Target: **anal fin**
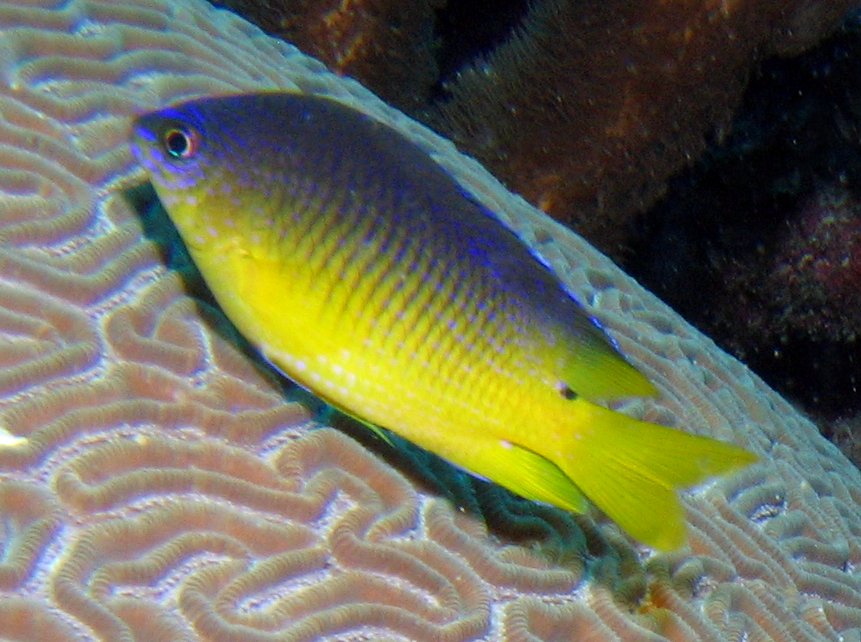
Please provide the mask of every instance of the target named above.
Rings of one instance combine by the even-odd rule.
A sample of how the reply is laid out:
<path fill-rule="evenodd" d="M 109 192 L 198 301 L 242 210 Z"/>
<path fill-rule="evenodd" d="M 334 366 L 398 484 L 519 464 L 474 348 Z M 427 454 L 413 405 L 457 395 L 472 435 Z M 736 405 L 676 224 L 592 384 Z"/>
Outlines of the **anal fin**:
<path fill-rule="evenodd" d="M 452 462 L 475 475 L 488 479 L 525 498 L 563 508 L 576 513 L 584 513 L 587 507 L 587 500 L 578 487 L 567 477 L 563 471 L 549 460 L 534 452 L 506 441 L 488 439 L 473 442 L 464 449 L 468 452 L 468 462 Z"/>

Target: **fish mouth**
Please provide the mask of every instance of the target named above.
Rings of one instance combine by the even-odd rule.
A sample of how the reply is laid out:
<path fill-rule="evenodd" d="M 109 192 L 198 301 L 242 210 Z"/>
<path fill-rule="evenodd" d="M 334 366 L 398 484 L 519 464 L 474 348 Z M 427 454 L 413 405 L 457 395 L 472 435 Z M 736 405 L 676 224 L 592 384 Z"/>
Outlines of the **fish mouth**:
<path fill-rule="evenodd" d="M 152 177 L 160 175 L 160 166 L 166 161 L 158 146 L 158 137 L 153 120 L 150 115 L 144 115 L 134 120 L 131 127 L 130 146 L 132 154 L 148 173 Z"/>
<path fill-rule="evenodd" d="M 161 118 L 154 114 L 143 114 L 135 118 L 132 123 L 132 131 L 135 138 L 146 142 L 150 144 L 154 144 L 158 138 L 157 132 L 158 128 L 158 123 L 163 121 Z"/>

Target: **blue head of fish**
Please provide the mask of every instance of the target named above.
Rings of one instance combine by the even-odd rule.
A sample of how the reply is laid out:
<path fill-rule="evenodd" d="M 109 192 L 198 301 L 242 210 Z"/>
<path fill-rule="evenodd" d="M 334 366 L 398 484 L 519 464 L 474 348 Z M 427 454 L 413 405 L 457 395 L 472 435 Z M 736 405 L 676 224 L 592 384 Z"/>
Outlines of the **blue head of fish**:
<path fill-rule="evenodd" d="M 200 246 L 224 237 L 218 230 L 244 228 L 246 232 L 282 227 L 281 237 L 293 223 L 283 213 L 315 215 L 321 203 L 331 203 L 339 198 L 370 203 L 384 192 L 385 198 L 403 201 L 428 183 L 426 175 L 441 172 L 418 149 L 362 113 L 326 98 L 282 92 L 261 93 L 193 100 L 139 117 L 133 125 L 132 151 L 147 172 L 161 200 L 189 247 Z"/>
<path fill-rule="evenodd" d="M 266 101 L 237 96 L 225 98 L 207 98 L 186 102 L 140 116 L 133 124 L 131 146 L 133 154 L 145 169 L 159 197 L 188 245 L 192 247 L 208 244 L 219 237 L 219 230 L 242 222 L 235 219 L 250 220 L 257 211 L 264 213 L 264 202 L 274 184 L 283 185 L 294 168 L 283 167 L 286 162 L 279 136 L 272 131 L 284 117 L 267 106 Z M 259 207 L 247 207 L 250 201 L 260 203 Z"/>

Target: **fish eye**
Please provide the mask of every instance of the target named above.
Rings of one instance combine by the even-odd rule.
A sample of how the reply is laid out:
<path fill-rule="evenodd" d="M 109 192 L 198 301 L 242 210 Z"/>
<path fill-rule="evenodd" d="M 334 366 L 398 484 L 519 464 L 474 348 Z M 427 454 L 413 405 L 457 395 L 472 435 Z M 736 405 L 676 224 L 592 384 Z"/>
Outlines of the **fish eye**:
<path fill-rule="evenodd" d="M 162 142 L 165 152 L 171 157 L 178 160 L 186 160 L 194 156 L 197 151 L 198 145 L 198 138 L 196 133 L 187 129 L 179 127 L 172 127 L 164 132 L 162 138 Z"/>

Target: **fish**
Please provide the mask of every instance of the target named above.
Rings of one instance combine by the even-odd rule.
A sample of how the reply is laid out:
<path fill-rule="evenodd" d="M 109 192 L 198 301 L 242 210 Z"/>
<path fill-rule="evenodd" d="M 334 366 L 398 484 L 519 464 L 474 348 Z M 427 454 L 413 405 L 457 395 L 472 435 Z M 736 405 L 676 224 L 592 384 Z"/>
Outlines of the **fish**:
<path fill-rule="evenodd" d="M 389 430 L 480 478 L 485 478 L 525 498 L 581 514 L 593 504 L 635 540 L 661 552 L 685 546 L 688 531 L 679 492 L 751 464 L 757 457 L 740 446 L 629 417 L 606 406 L 618 399 L 656 395 L 657 388 L 636 369 L 539 256 L 422 149 L 387 124 L 329 97 L 274 91 L 187 100 L 135 118 L 130 137 L 132 150 L 219 306 L 244 337 L 276 369 L 323 400 L 381 433 Z"/>

